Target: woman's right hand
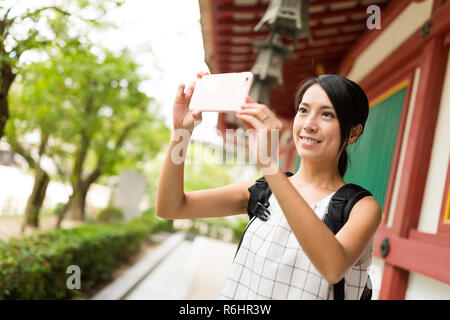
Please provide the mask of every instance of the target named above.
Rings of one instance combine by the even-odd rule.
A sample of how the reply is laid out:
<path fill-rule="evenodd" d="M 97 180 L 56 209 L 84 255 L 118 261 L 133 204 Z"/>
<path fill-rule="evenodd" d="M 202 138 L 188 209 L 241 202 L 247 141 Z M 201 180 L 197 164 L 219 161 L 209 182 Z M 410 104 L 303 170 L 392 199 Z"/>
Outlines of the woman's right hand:
<path fill-rule="evenodd" d="M 189 106 L 191 99 L 193 93 L 195 88 L 195 83 L 196 82 L 192 81 L 185 93 L 185 84 L 179 84 L 173 107 L 173 124 L 174 130 L 179 129 L 184 129 L 188 130 L 191 134 L 196 126 L 201 123 L 202 119 L 202 112 L 189 110 Z M 208 73 L 203 73 L 197 73 L 197 78 L 200 79 L 205 75 L 208 75 Z"/>

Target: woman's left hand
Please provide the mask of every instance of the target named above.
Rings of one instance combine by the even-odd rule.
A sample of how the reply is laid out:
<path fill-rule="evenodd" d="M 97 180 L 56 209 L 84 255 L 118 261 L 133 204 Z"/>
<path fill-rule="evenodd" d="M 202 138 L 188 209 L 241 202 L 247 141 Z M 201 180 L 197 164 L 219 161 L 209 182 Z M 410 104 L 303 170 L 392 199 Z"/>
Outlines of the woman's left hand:
<path fill-rule="evenodd" d="M 241 106 L 241 110 L 236 113 L 237 118 L 242 121 L 249 134 L 249 143 L 251 152 L 259 167 L 263 172 L 264 170 L 269 174 L 275 174 L 274 169 L 278 169 L 279 138 L 279 134 L 283 124 L 267 106 L 263 104 L 260 104 L 248 97 L 247 96 L 245 104 Z"/>

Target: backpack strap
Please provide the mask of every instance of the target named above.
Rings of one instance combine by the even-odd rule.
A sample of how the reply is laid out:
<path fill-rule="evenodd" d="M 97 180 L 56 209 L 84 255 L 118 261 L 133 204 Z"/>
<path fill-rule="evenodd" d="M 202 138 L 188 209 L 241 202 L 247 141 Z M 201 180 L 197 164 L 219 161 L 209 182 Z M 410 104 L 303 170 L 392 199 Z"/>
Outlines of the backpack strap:
<path fill-rule="evenodd" d="M 270 215 L 270 211 L 267 209 L 270 205 L 268 200 L 272 193 L 268 184 L 265 177 L 260 177 L 254 184 L 248 188 L 250 195 L 247 210 L 250 220 L 244 231 L 242 235 L 236 251 L 235 256 L 239 250 L 243 240 L 246 231 L 250 224 L 253 217 L 257 217 L 264 221 L 267 221 Z M 291 172 L 285 172 L 285 175 L 289 177 L 294 174 Z"/>
<path fill-rule="evenodd" d="M 366 196 L 371 196 L 372 194 L 367 190 L 357 185 L 349 183 L 343 186 L 339 189 L 335 193 L 330 201 L 328 211 L 324 218 L 324 222 L 334 234 L 337 234 L 342 227 L 347 221 L 349 217 L 351 211 L 354 205 L 361 199 Z"/>
<path fill-rule="evenodd" d="M 271 205 L 268 201 L 272 193 L 268 184 L 265 177 L 260 177 L 262 178 L 257 179 L 255 184 L 248 188 L 250 195 L 248 204 L 247 211 L 251 220 L 255 215 L 263 221 L 267 221 L 270 215 L 270 212 L 267 208 Z M 294 174 L 291 172 L 285 172 L 285 175 L 289 177 Z"/>
<path fill-rule="evenodd" d="M 350 213 L 353 207 L 358 201 L 364 197 L 373 195 L 369 191 L 355 184 L 346 184 L 335 193 L 330 201 L 327 213 L 324 218 L 324 222 L 333 233 L 336 234 L 348 220 Z M 342 278 L 339 282 L 333 285 L 334 300 L 344 300 L 345 294 L 344 290 L 345 288 L 345 278 Z"/>

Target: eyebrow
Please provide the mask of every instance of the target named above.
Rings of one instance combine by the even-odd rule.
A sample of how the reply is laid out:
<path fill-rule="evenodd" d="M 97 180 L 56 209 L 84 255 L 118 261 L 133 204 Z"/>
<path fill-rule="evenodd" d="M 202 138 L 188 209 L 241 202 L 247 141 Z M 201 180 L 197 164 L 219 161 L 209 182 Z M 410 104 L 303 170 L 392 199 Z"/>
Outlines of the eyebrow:
<path fill-rule="evenodd" d="M 333 110 L 333 108 L 329 106 L 325 105 L 321 105 L 319 109 L 329 109 Z M 303 105 L 309 107 L 311 106 L 309 104 L 305 102 L 301 102 L 300 105 Z"/>

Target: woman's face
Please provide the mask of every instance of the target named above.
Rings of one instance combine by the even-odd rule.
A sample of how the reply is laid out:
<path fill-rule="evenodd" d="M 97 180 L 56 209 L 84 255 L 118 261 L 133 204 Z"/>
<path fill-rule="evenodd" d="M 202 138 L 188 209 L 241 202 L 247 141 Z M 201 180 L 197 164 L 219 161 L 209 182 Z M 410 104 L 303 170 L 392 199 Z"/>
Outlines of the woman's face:
<path fill-rule="evenodd" d="M 341 140 L 340 127 L 336 112 L 326 93 L 319 84 L 314 84 L 305 91 L 302 100 L 297 108 L 297 112 L 293 124 L 293 136 L 295 145 L 298 153 L 302 159 L 316 161 L 338 160 L 340 153 L 338 154 Z"/>

